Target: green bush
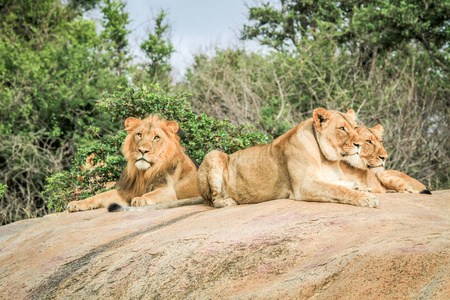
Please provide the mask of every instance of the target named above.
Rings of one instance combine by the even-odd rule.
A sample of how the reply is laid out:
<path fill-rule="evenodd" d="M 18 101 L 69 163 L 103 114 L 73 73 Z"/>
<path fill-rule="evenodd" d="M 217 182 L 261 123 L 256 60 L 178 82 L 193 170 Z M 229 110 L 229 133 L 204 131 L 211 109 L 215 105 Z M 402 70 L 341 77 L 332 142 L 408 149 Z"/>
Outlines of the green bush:
<path fill-rule="evenodd" d="M 198 115 L 192 112 L 190 103 L 186 101 L 186 95 L 169 95 L 162 91 L 157 85 L 147 88 L 130 88 L 110 94 L 105 92 L 102 100 L 98 105 L 98 109 L 113 116 L 112 122 L 122 122 L 129 117 L 144 118 L 151 114 L 157 114 L 166 119 L 177 121 L 180 126 L 180 132 L 181 144 L 185 147 L 187 152 L 193 160 L 200 163 L 208 152 L 215 149 L 230 153 L 259 144 L 270 142 L 272 138 L 265 134 L 259 133 L 250 125 L 233 126 L 228 120 L 219 120 L 203 115 Z M 121 147 L 126 134 L 123 130 L 114 135 L 101 137 L 87 147 L 79 149 L 69 171 L 60 172 L 48 178 L 44 194 L 49 208 L 55 211 L 64 211 L 67 202 L 75 198 L 79 200 L 103 191 L 107 182 L 117 180 L 126 162 L 121 153 Z M 105 163 L 91 171 L 82 169 L 87 157 L 95 153 L 94 164 Z M 83 176 L 84 180 L 78 180 Z"/>
<path fill-rule="evenodd" d="M 91 139 L 86 133 L 86 128 L 91 125 L 103 128 L 110 132 L 115 129 L 101 119 L 95 109 L 95 101 L 99 99 L 104 90 L 114 90 L 118 84 L 128 84 L 126 75 L 118 76 L 111 62 L 111 56 L 106 50 L 108 44 L 97 31 L 97 24 L 93 21 L 83 18 L 84 8 L 97 4 L 97 0 L 75 1 L 43 0 L 36 1 L 26 0 L 5 0 L 0 5 L 1 24 L 0 29 L 0 170 L 3 183 L 9 185 L 0 201 L 0 218 L 2 224 L 25 218 L 41 216 L 48 212 L 41 193 L 44 188 L 46 177 L 55 172 L 68 168 L 71 160 L 79 147 L 89 145 Z"/>
<path fill-rule="evenodd" d="M 6 190 L 7 186 L 8 185 L 4 185 L 0 183 L 0 198 L 2 198 L 2 195 L 5 190 Z"/>

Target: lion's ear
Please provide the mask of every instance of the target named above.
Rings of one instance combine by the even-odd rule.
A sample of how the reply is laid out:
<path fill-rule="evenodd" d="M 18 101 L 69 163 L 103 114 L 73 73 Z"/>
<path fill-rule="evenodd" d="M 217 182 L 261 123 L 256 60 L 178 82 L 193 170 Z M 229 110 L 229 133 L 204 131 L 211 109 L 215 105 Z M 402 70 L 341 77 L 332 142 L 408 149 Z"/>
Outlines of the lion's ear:
<path fill-rule="evenodd" d="M 356 112 L 352 109 L 349 110 L 345 113 L 354 121 L 356 121 Z"/>
<path fill-rule="evenodd" d="M 173 121 L 167 121 L 165 125 L 171 133 L 175 133 L 174 134 L 178 132 L 179 128 L 179 126 L 177 122 Z"/>
<path fill-rule="evenodd" d="M 323 108 L 318 108 L 313 111 L 313 120 L 315 124 L 316 127 L 319 131 L 324 128 L 327 124 L 332 118 L 332 114 L 325 109 Z"/>
<path fill-rule="evenodd" d="M 131 131 L 139 125 L 141 121 L 139 119 L 132 117 L 125 119 L 125 127 L 128 133 L 129 132 Z"/>
<path fill-rule="evenodd" d="M 377 125 L 372 128 L 372 129 L 379 132 L 381 134 L 383 134 L 384 130 L 383 126 L 380 124 Z"/>

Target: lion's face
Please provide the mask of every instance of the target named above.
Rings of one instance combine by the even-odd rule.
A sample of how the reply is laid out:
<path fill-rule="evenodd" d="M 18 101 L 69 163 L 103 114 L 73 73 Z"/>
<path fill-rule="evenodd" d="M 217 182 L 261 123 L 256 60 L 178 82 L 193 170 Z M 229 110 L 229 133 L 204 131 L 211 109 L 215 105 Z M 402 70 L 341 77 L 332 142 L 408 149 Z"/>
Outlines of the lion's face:
<path fill-rule="evenodd" d="M 372 128 L 369 128 L 365 126 L 359 125 L 357 131 L 360 135 L 363 140 L 363 142 L 359 156 L 360 157 L 349 157 L 344 159 L 349 163 L 355 167 L 361 169 L 373 169 L 374 171 L 383 170 L 384 168 L 385 162 L 388 157 L 388 155 L 382 144 L 382 135 L 383 129 L 382 125 L 378 125 Z"/>
<path fill-rule="evenodd" d="M 377 125 L 376 127 L 370 128 L 363 126 L 359 130 L 359 132 L 364 141 L 360 155 L 360 157 L 365 167 L 372 169 L 384 169 L 385 163 L 388 155 L 385 149 L 382 144 L 382 135 L 383 129 L 382 125 Z"/>
<path fill-rule="evenodd" d="M 165 121 L 156 116 L 152 115 L 145 119 L 141 120 L 134 118 L 128 118 L 125 122 L 125 126 L 128 133 L 123 148 L 124 157 L 139 170 L 145 171 L 155 166 L 162 164 L 168 153 L 173 153 L 178 139 L 177 132 L 179 127 L 177 123 L 173 121 Z"/>
<path fill-rule="evenodd" d="M 363 140 L 357 132 L 356 129 L 357 126 L 355 120 L 356 118 L 355 113 L 352 109 L 346 113 L 342 113 L 337 111 L 328 111 L 323 108 L 319 108 L 313 111 L 313 126 L 315 126 L 316 137 L 323 155 L 329 160 L 336 161 L 347 157 L 356 156 L 359 154 Z"/>

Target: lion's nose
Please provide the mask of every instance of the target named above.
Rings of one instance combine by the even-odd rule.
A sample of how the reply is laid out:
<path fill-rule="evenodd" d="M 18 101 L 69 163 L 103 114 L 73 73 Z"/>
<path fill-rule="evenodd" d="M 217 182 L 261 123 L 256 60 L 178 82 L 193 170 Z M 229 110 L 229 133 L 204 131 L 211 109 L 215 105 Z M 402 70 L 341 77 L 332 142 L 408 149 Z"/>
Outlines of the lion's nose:
<path fill-rule="evenodd" d="M 143 155 L 149 152 L 149 150 L 141 148 L 137 150 Z"/>
<path fill-rule="evenodd" d="M 377 156 L 383 161 L 385 161 L 387 158 L 387 156 Z"/>
<path fill-rule="evenodd" d="M 353 143 L 354 146 L 358 148 L 362 147 L 361 146 L 361 143 Z"/>

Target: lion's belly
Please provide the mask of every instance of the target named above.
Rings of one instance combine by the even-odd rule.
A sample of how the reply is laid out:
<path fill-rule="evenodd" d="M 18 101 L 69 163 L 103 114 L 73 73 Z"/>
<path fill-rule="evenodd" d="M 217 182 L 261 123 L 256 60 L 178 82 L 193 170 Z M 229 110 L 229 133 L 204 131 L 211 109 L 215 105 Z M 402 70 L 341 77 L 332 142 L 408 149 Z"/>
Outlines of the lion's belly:
<path fill-rule="evenodd" d="M 288 198 L 290 195 L 290 185 L 288 176 L 286 170 L 279 167 L 274 159 L 269 155 L 261 155 L 261 153 L 249 153 L 251 154 L 238 157 L 232 157 L 228 166 L 228 171 L 225 177 L 225 183 L 227 194 L 240 204 L 246 204 L 257 203 L 275 199 Z"/>
<path fill-rule="evenodd" d="M 195 168 L 190 172 L 186 172 L 185 177 L 177 176 L 178 181 L 175 184 L 175 189 L 176 195 L 178 200 L 196 197 L 199 196 L 196 179 L 196 170 Z"/>

